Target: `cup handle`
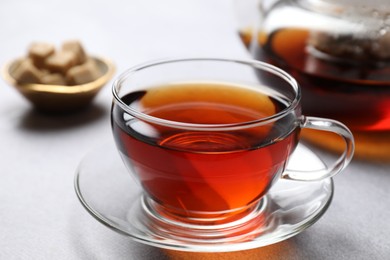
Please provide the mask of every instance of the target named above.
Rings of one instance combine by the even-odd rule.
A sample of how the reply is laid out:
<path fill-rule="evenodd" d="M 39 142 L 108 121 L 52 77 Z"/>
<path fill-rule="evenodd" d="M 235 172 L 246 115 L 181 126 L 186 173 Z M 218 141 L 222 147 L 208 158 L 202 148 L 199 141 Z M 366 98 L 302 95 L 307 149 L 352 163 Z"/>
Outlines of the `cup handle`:
<path fill-rule="evenodd" d="M 299 127 L 306 128 L 324 131 L 332 132 L 341 136 L 345 142 L 345 147 L 344 151 L 333 165 L 324 169 L 319 170 L 307 171 L 303 171 L 286 169 L 282 175 L 282 178 L 291 180 L 306 181 L 316 181 L 331 177 L 337 174 L 341 171 L 348 165 L 351 160 L 353 156 L 354 150 L 354 139 L 352 134 L 350 130 L 343 124 L 339 122 L 334 120 L 315 117 L 303 117 Z"/>

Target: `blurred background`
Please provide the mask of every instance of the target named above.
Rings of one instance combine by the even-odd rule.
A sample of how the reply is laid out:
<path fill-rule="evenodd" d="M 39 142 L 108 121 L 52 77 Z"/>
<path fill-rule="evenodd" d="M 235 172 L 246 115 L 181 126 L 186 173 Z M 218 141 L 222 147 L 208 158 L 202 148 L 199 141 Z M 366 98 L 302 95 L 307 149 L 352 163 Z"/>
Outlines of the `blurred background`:
<path fill-rule="evenodd" d="M 49 42 L 59 46 L 64 40 L 79 39 L 89 54 L 106 57 L 114 62 L 116 69 L 114 76 L 99 93 L 87 109 L 68 115 L 48 115 L 37 112 L 26 99 L 4 80 L 0 82 L 0 259 L 263 259 L 385 259 L 390 251 L 390 246 L 387 242 L 390 226 L 386 217 L 390 215 L 389 199 L 390 167 L 387 162 L 370 160 L 355 160 L 342 175 L 335 177 L 336 193 L 331 207 L 322 219 L 307 231 L 287 241 L 265 248 L 242 252 L 213 254 L 183 253 L 156 249 L 133 241 L 129 238 L 116 233 L 96 221 L 82 207 L 78 201 L 73 188 L 74 173 L 81 159 L 89 151 L 101 143 L 111 141 L 111 131 L 109 117 L 111 102 L 111 85 L 116 76 L 125 70 L 137 64 L 156 59 L 184 56 L 204 56 L 242 58 L 250 58 L 251 54 L 241 41 L 239 30 L 247 25 L 254 13 L 242 13 L 236 1 L 216 0 L 165 0 L 131 0 L 127 1 L 77 0 L 1 0 L 0 5 L 0 66 L 11 60 L 26 55 L 29 44 L 35 41 Z M 334 158 L 332 153 L 319 149 L 330 160 Z M 385 146 L 389 144 L 385 138 Z"/>

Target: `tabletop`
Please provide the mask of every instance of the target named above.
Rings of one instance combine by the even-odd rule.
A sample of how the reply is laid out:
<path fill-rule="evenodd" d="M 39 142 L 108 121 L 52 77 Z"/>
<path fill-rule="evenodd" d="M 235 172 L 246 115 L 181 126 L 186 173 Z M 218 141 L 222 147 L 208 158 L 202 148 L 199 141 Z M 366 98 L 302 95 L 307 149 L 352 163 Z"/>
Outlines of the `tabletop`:
<path fill-rule="evenodd" d="M 388 259 L 390 252 L 389 236 L 390 232 L 390 164 L 385 162 L 373 162 L 354 159 L 344 172 L 334 178 L 335 192 L 331 205 L 322 218 L 312 226 L 294 237 L 279 243 L 261 248 L 229 253 L 195 253 L 164 250 L 141 244 L 104 226 L 88 214 L 78 200 L 73 187 L 75 172 L 81 158 L 96 145 L 106 140 L 111 140 L 110 116 L 111 94 L 111 81 L 101 91 L 88 109 L 76 114 L 60 116 L 50 116 L 39 113 L 12 87 L 4 81 L 0 82 L 0 259 Z M 155 59 L 182 56 L 201 56 L 249 58 L 247 51 L 242 45 L 238 36 L 233 5 L 231 1 L 221 0 L 166 0 L 96 1 L 26 0 L 1 0 L 0 5 L 0 65 L 14 58 L 25 55 L 28 45 L 33 41 L 44 41 L 58 44 L 69 39 L 79 39 L 90 53 L 102 55 L 111 59 L 116 65 L 116 76 L 128 68 L 140 63 Z M 317 151 L 327 158 L 331 159 L 335 156 L 322 150 Z"/>

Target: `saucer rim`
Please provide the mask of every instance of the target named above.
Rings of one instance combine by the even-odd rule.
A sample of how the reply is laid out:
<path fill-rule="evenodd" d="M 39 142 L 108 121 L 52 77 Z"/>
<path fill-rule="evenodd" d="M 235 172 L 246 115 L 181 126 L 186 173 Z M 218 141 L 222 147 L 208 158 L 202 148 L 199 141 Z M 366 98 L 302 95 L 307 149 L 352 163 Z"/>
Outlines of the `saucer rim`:
<path fill-rule="evenodd" d="M 307 217 L 303 219 L 298 228 L 293 229 L 293 231 L 281 236 L 274 238 L 270 237 L 266 237 L 271 235 L 269 233 L 265 235 L 266 239 L 262 239 L 261 243 L 257 240 L 247 241 L 243 243 L 228 244 L 220 247 L 215 244 L 195 246 L 192 244 L 188 246 L 177 244 L 160 242 L 156 240 L 151 241 L 143 237 L 138 236 L 125 231 L 118 223 L 108 218 L 96 210 L 87 202 L 82 193 L 79 180 L 81 175 L 80 170 L 83 161 L 93 152 L 106 145 L 106 144 L 96 147 L 84 156 L 76 170 L 76 173 L 74 179 L 74 188 L 79 201 L 89 214 L 100 223 L 112 230 L 120 234 L 130 238 L 140 243 L 165 249 L 192 252 L 230 252 L 264 247 L 281 242 L 295 236 L 310 227 L 320 219 L 328 209 L 333 199 L 335 187 L 333 178 L 327 178 L 316 182 L 329 186 L 329 190 L 327 194 L 328 198 L 322 207 L 312 216 Z M 313 152 L 307 146 L 300 144 L 300 146 L 309 151 L 315 156 L 319 163 L 326 167 L 323 161 Z M 277 182 L 300 183 L 306 183 L 308 182 L 281 179 Z M 142 196 L 142 192 L 140 189 L 137 193 L 139 200 Z M 129 178 L 129 181 L 136 184 L 132 178 Z"/>

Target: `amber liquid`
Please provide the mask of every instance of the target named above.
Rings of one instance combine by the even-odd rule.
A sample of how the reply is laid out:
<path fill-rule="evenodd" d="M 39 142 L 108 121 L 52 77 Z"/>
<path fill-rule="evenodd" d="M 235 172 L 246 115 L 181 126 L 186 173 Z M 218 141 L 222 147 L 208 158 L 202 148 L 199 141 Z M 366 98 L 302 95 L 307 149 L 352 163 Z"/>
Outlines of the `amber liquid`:
<path fill-rule="evenodd" d="M 303 113 L 313 116 L 318 116 L 336 119 L 344 123 L 353 131 L 376 132 L 390 131 L 390 61 L 386 60 L 379 61 L 366 56 L 363 61 L 348 57 L 348 55 L 336 56 L 324 52 L 309 44 L 312 36 L 310 32 L 302 29 L 282 29 L 265 36 L 259 37 L 259 43 L 255 52 L 256 59 L 273 64 L 285 70 L 297 79 L 302 89 L 302 103 Z M 242 41 L 247 45 L 250 35 L 241 32 Z M 341 47 L 344 41 L 340 40 L 340 44 L 335 45 Z"/>
<path fill-rule="evenodd" d="M 159 126 L 140 121 L 128 115 L 120 108 L 114 104 L 112 112 L 112 125 L 115 139 L 124 159 L 133 170 L 148 195 L 169 211 L 179 215 L 194 217 L 205 217 L 200 213 L 209 212 L 211 217 L 215 212 L 231 214 L 246 208 L 257 201 L 266 193 L 274 179 L 279 177 L 284 168 L 286 159 L 291 152 L 297 141 L 299 131 L 294 127 L 286 127 L 286 121 L 281 125 L 277 123 L 262 127 L 257 127 L 234 131 L 191 131 Z M 224 124 L 246 122 L 265 117 L 283 109 L 287 106 L 282 101 L 270 98 L 264 93 L 233 86 L 218 84 L 192 83 L 182 85 L 158 87 L 154 89 L 130 93 L 122 98 L 127 104 L 155 117 L 181 122 L 201 124 Z"/>

